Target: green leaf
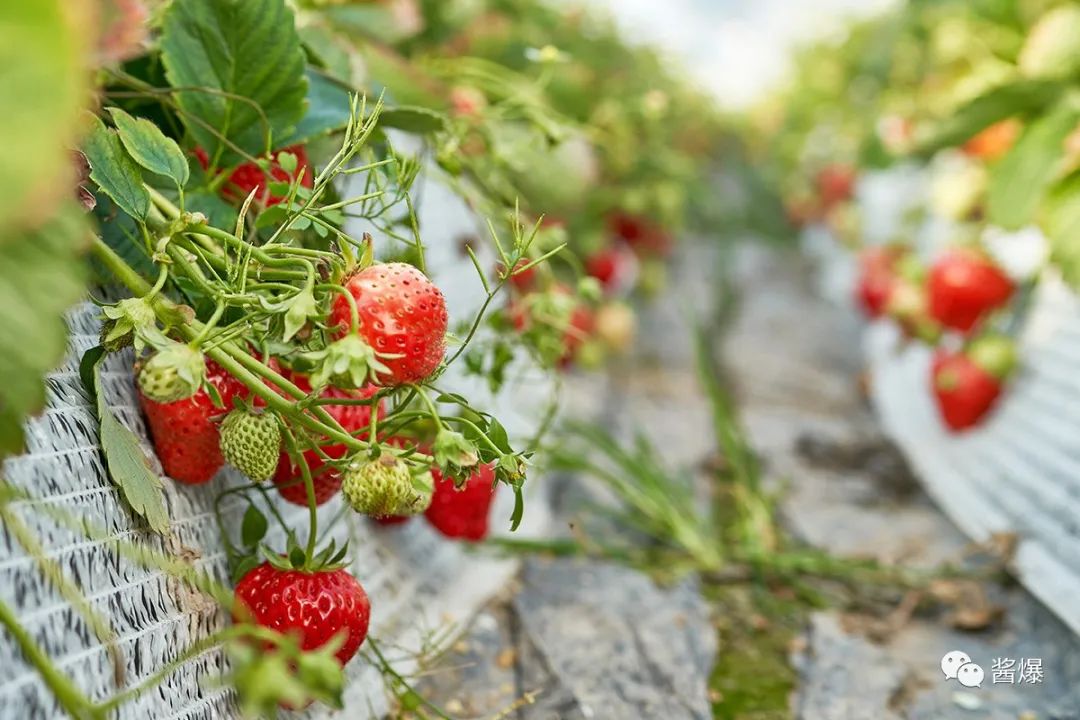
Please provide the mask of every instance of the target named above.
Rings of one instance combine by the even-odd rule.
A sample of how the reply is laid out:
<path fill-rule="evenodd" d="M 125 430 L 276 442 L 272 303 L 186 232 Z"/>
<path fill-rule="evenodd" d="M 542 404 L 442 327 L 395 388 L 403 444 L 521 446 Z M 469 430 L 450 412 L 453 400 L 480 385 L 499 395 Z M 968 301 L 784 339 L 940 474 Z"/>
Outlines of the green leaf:
<path fill-rule="evenodd" d="M 169 82 L 174 87 L 184 123 L 196 143 L 205 149 L 215 167 L 231 167 L 244 159 L 229 143 L 250 155 L 262 156 L 281 144 L 304 115 L 307 84 L 304 75 L 305 60 L 292 12 L 283 0 L 186 0 L 172 3 L 165 15 L 161 39 L 162 59 Z"/>
<path fill-rule="evenodd" d="M 114 107 L 109 109 L 123 145 L 134 160 L 145 169 L 172 179 L 179 188 L 183 188 L 189 180 L 190 172 L 188 161 L 175 141 L 165 136 L 159 128 L 151 122 L 143 118 L 135 118 L 122 110 Z"/>
<path fill-rule="evenodd" d="M 106 127 L 100 118 L 94 117 L 91 132 L 84 141 L 83 150 L 91 167 L 90 177 L 107 196 L 113 200 L 120 209 L 137 220 L 145 221 L 150 208 L 150 196 L 144 185 L 140 168 L 128 153 L 116 132 Z"/>
<path fill-rule="evenodd" d="M 289 551 L 288 558 L 293 568 L 298 568 L 303 567 L 306 561 L 306 556 L 303 548 L 298 546 L 293 548 Z"/>
<path fill-rule="evenodd" d="M 0 97 L 5 99 L 0 118 L 0 135 L 4 140 L 4 149 L 0 156 L 0 228 L 36 226 L 51 216 L 63 194 L 55 191 L 58 185 L 69 182 L 71 159 L 67 148 L 77 143 L 76 131 L 80 120 L 80 111 L 89 98 L 89 73 L 85 63 L 88 40 L 93 34 L 73 21 L 70 0 L 35 0 L 28 2 L 1 2 L 0 8 Z M 0 245 L 21 235 L 17 232 L 0 232 Z"/>
<path fill-rule="evenodd" d="M 313 64 L 317 65 L 337 80 L 348 84 L 352 82 L 352 64 L 351 45 L 348 39 L 341 36 L 326 27 L 315 25 L 306 25 L 298 30 L 309 57 Z"/>
<path fill-rule="evenodd" d="M 227 228 L 235 226 L 238 216 L 237 208 L 223 199 L 219 195 L 201 191 L 188 194 L 185 199 L 186 210 L 194 212 L 200 212 L 207 216 L 210 225 L 221 228 Z"/>
<path fill-rule="evenodd" d="M 37 230 L 14 235 L 0 243 L 0 349 L 0 428 L 0 458 L 23 449 L 23 423 L 26 417 L 43 409 L 46 397 L 43 375 L 61 362 L 68 348 L 67 328 L 61 315 L 64 311 L 83 296 L 88 272 L 81 257 L 89 232 L 83 210 L 69 202 L 52 221 Z"/>
<path fill-rule="evenodd" d="M 510 520 L 511 525 L 510 530 L 515 532 L 520 525 L 524 514 L 524 500 L 523 489 L 520 485 L 514 484 L 512 488 L 514 492 L 514 506 Z"/>
<path fill-rule="evenodd" d="M 241 535 L 243 544 L 248 547 L 256 547 L 266 535 L 268 528 L 268 522 L 264 514 L 253 504 L 248 506 L 242 521 Z"/>
<path fill-rule="evenodd" d="M 289 146 L 302 144 L 344 128 L 350 119 L 350 92 L 347 87 L 322 73 L 308 69 L 307 111 L 294 130 L 281 140 L 279 146 Z"/>
<path fill-rule="evenodd" d="M 94 194 L 97 204 L 94 210 L 94 216 L 98 221 L 98 233 L 103 241 L 121 257 L 143 277 L 154 277 L 156 271 L 145 243 L 139 232 L 139 226 L 131 216 L 121 211 L 108 195 L 100 191 Z M 111 272 L 95 258 L 90 259 L 95 272 L 95 284 L 106 285 L 117 282 Z"/>
<path fill-rule="evenodd" d="M 1075 173 L 1060 183 L 1048 194 L 1043 211 L 1045 229 L 1051 245 L 1052 261 L 1060 270 L 1065 281 L 1075 288 L 1080 288 L 1080 173 Z"/>
<path fill-rule="evenodd" d="M 86 351 L 81 358 L 79 366 L 79 377 L 92 402 L 97 403 L 96 370 L 97 365 L 107 353 L 104 346 L 98 345 Z"/>
<path fill-rule="evenodd" d="M 1047 115 L 1031 123 L 1011 151 L 992 169 L 987 198 L 989 221 L 1006 229 L 1017 229 L 1031 222 L 1045 191 L 1059 171 L 1063 157 L 1063 142 L 1080 120 L 1080 110 L 1071 103 L 1063 102 Z"/>
<path fill-rule="evenodd" d="M 369 77 L 373 79 L 372 95 L 377 96 L 381 90 L 386 90 L 386 99 L 404 105 L 415 105 L 434 108 L 442 108 L 447 106 L 445 89 L 429 75 L 418 68 L 415 63 L 401 56 L 394 50 L 378 42 L 357 43 L 356 49 L 362 56 Z"/>
<path fill-rule="evenodd" d="M 132 511 L 146 520 L 151 529 L 161 535 L 169 529 L 169 518 L 165 507 L 161 479 L 154 471 L 135 434 L 120 422 L 109 407 L 100 389 L 99 364 L 95 369 L 97 395 L 97 409 L 100 422 L 100 441 L 110 478 L 117 485 Z"/>
<path fill-rule="evenodd" d="M 392 128 L 401 130 L 409 133 L 422 135 L 431 134 L 445 130 L 447 126 L 447 119 L 445 115 L 439 112 L 418 106 L 397 106 L 382 110 L 379 119 L 379 125 L 384 128 Z"/>
<path fill-rule="evenodd" d="M 957 146 L 992 124 L 1015 116 L 1036 113 L 1049 106 L 1060 97 L 1066 86 L 1062 81 L 1021 80 L 989 90 L 953 113 L 927 136 L 919 141 L 916 152 L 921 155 L 928 156 L 943 148 Z"/>
<path fill-rule="evenodd" d="M 492 418 L 487 431 L 488 436 L 491 441 L 504 452 L 508 453 L 512 453 L 512 449 L 510 445 L 507 433 L 505 429 L 497 419 Z"/>

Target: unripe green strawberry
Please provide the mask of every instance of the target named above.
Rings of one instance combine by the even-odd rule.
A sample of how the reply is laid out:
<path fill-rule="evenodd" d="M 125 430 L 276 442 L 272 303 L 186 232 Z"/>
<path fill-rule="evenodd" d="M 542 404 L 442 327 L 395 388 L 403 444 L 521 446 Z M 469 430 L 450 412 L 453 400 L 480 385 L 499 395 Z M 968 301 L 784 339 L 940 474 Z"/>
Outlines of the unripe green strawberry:
<path fill-rule="evenodd" d="M 378 518 L 390 516 L 404 516 L 420 514 L 430 505 L 434 484 L 430 471 L 415 477 L 411 474 L 408 465 L 394 456 L 386 454 L 376 460 L 356 462 L 347 469 L 343 476 L 342 490 L 349 504 L 358 512 Z"/>
<path fill-rule="evenodd" d="M 177 343 L 169 346 L 150 357 L 143 366 L 138 376 L 138 384 L 143 394 L 151 400 L 162 403 L 173 402 L 191 397 L 199 390 L 205 378 L 206 368 L 204 357 L 199 351 L 187 345 Z"/>
<path fill-rule="evenodd" d="M 272 414 L 264 412 L 255 412 L 245 409 L 235 409 L 228 414 L 222 423 L 220 437 L 220 445 L 223 457 L 230 464 L 255 481 L 265 481 L 272 477 L 278 464 L 281 442 L 281 432 L 278 422 Z"/>

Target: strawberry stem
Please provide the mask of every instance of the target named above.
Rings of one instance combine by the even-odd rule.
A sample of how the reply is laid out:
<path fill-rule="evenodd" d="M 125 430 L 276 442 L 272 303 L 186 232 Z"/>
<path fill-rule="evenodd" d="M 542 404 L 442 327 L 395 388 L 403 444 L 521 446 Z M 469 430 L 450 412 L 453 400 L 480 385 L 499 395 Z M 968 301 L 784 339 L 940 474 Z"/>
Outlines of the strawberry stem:
<path fill-rule="evenodd" d="M 308 537 L 305 553 L 305 569 L 308 569 L 314 557 L 317 541 L 318 509 L 314 484 L 309 465 L 304 455 L 299 449 L 294 436 L 287 426 L 284 429 L 283 437 L 291 460 L 296 463 L 301 472 L 308 501 L 309 519 Z"/>

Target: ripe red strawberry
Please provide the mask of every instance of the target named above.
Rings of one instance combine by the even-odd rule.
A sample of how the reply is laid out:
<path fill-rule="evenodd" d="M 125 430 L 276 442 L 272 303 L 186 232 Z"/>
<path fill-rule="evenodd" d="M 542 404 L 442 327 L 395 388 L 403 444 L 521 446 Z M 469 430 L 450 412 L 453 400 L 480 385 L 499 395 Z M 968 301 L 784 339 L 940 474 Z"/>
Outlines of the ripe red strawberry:
<path fill-rule="evenodd" d="M 479 115 L 487 107 L 487 98 L 481 91 L 473 87 L 465 86 L 454 86 L 450 91 L 450 113 L 457 117 L 473 117 Z"/>
<path fill-rule="evenodd" d="M 948 352 L 941 349 L 935 354 L 932 365 L 933 392 L 943 421 L 951 431 L 958 432 L 976 426 L 997 403 L 1003 388 L 1003 382 L 1013 371 L 1017 363 L 1015 346 L 1011 340 L 1002 336 L 986 336 L 975 341 L 963 352 Z"/>
<path fill-rule="evenodd" d="M 167 475 L 177 481 L 188 484 L 201 484 L 210 481 L 224 463 L 219 444 L 219 428 L 213 418 L 223 414 L 233 407 L 233 398 L 246 396 L 246 388 L 214 362 L 206 360 L 206 380 L 212 384 L 220 396 L 223 406 L 216 406 L 205 389 L 200 389 L 192 397 L 169 403 L 159 403 L 149 399 L 139 390 L 140 403 L 144 411 L 157 454 Z"/>
<path fill-rule="evenodd" d="M 342 483 L 341 473 L 335 468 L 327 465 L 322 455 L 313 449 L 307 449 L 303 454 L 311 471 L 315 492 L 316 505 L 324 504 L 338 492 Z M 291 503 L 303 506 L 308 506 L 308 497 L 301 470 L 293 464 L 287 452 L 282 451 L 273 479 L 281 496 Z M 371 416 L 371 405 L 325 405 L 321 406 L 350 433 L 362 440 L 367 439 L 367 434 L 361 431 L 370 426 Z M 358 399 L 370 398 L 379 389 L 371 385 L 359 390 L 346 390 L 329 386 L 320 393 L 323 398 Z M 332 459 L 340 459 L 349 453 L 345 444 L 334 443 L 322 446 L 322 450 Z M 312 391 L 310 381 L 306 375 L 290 372 L 289 377 L 300 389 L 308 393 Z M 378 411 L 381 418 L 384 413 L 384 404 L 380 401 Z"/>
<path fill-rule="evenodd" d="M 592 254 L 585 259 L 585 268 L 588 275 L 599 281 L 605 290 L 609 292 L 615 291 L 626 286 L 636 272 L 636 258 L 622 246 L 611 245 Z"/>
<path fill-rule="evenodd" d="M 570 317 L 568 327 L 564 332 L 562 340 L 564 351 L 562 357 L 559 362 L 561 367 L 565 367 L 572 363 L 578 351 L 593 333 L 595 322 L 595 314 L 591 308 L 584 304 L 579 304 L 574 309 Z"/>
<path fill-rule="evenodd" d="M 987 313 L 1006 304 L 1012 295 L 1014 288 L 1012 281 L 989 257 L 979 251 L 967 249 L 953 249 L 942 255 L 931 267 L 928 282 L 929 314 L 943 325 L 964 332 L 970 332 Z"/>
<path fill-rule="evenodd" d="M 303 174 L 300 185 L 309 189 L 313 187 L 314 175 L 304 146 L 296 145 L 281 150 L 274 153 L 270 169 L 270 177 L 254 162 L 246 162 L 236 167 L 230 176 L 227 183 L 222 189 L 222 196 L 235 201 L 242 201 L 257 187 L 262 189 L 256 196 L 257 201 L 267 206 L 282 203 L 287 197 L 270 194 L 269 186 L 270 182 L 292 182 L 297 175 Z M 287 173 L 279 163 L 277 157 L 282 152 L 291 153 L 297 157 L 297 167 L 294 174 Z M 204 148 L 198 147 L 193 151 L 198 161 L 204 170 L 209 167 L 209 158 Z"/>
<path fill-rule="evenodd" d="M 390 372 L 378 375 L 378 382 L 389 387 L 424 380 L 436 370 L 444 355 L 448 316 L 445 300 L 440 290 L 418 269 L 405 263 L 375 264 L 352 276 L 345 285 L 355 300 L 359 316 L 359 333 L 363 340 L 374 349 Z M 337 338 L 346 335 L 350 324 L 349 302 L 338 295 L 331 310 L 330 325 L 337 327 Z"/>
<path fill-rule="evenodd" d="M 864 248 L 859 257 L 859 276 L 856 287 L 856 298 L 860 306 L 869 317 L 876 318 L 884 314 L 891 295 L 897 282 L 896 263 L 904 251 L 894 247 L 882 246 Z"/>
<path fill-rule="evenodd" d="M 345 633 L 345 641 L 335 654 L 343 666 L 351 660 L 366 638 L 370 617 L 370 601 L 360 583 L 343 569 L 309 572 L 279 569 L 267 562 L 246 573 L 235 588 L 238 619 L 251 621 L 284 634 L 292 634 L 298 637 L 302 649 L 308 651 L 320 648 L 340 633 Z"/>
<path fill-rule="evenodd" d="M 435 480 L 435 490 L 431 504 L 425 512 L 425 516 L 432 526 L 446 537 L 474 541 L 482 540 L 488 535 L 489 511 L 495 496 L 494 473 L 490 465 L 480 465 L 460 489 L 456 488 L 452 480 L 444 478 L 436 468 L 431 471 Z"/>
<path fill-rule="evenodd" d="M 850 166 L 842 164 L 834 164 L 821 169 L 815 179 L 819 197 L 823 207 L 827 211 L 839 204 L 853 198 L 856 177 L 855 170 Z"/>
<path fill-rule="evenodd" d="M 532 288 L 536 277 L 536 270 L 535 266 L 521 271 L 530 261 L 525 258 L 521 258 L 514 265 L 515 272 L 509 276 L 507 281 L 513 289 L 519 292 L 526 292 Z M 505 266 L 500 262 L 496 269 L 501 274 L 504 270 Z"/>
<path fill-rule="evenodd" d="M 607 223 L 611 232 L 615 237 L 623 241 L 641 256 L 664 256 L 670 253 L 673 242 L 671 236 L 662 228 L 646 218 L 636 215 L 621 212 L 611 215 Z"/>

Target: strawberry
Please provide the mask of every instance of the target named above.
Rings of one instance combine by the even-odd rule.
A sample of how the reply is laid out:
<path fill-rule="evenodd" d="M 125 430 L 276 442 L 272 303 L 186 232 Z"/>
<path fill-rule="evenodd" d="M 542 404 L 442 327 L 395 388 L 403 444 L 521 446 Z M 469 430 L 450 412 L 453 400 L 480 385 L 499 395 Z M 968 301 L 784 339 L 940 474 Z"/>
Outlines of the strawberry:
<path fill-rule="evenodd" d="M 188 484 L 201 484 L 210 481 L 224 463 L 219 444 L 219 430 L 212 418 L 232 406 L 234 397 L 244 397 L 246 388 L 214 362 L 207 361 L 206 379 L 216 390 L 224 406 L 216 406 L 205 389 L 200 389 L 190 398 L 162 404 L 149 398 L 140 390 L 139 400 L 145 414 L 156 452 L 167 475 L 177 481 Z"/>
<path fill-rule="evenodd" d="M 480 465 L 460 489 L 451 480 L 443 477 L 437 469 L 432 471 L 435 481 L 435 491 L 430 505 L 424 514 L 434 528 L 447 537 L 472 541 L 480 541 L 488 535 L 489 512 L 495 496 L 495 477 L 491 465 Z"/>
<path fill-rule="evenodd" d="M 521 258 L 515 263 L 513 271 L 507 281 L 513 289 L 519 292 L 526 292 L 533 287 L 536 277 L 536 267 L 524 269 L 531 261 L 525 258 Z M 501 274 L 505 271 L 505 266 L 500 262 L 496 267 L 497 272 Z"/>
<path fill-rule="evenodd" d="M 269 187 L 270 182 L 292 182 L 298 174 L 303 173 L 300 185 L 309 189 L 313 187 L 314 175 L 304 146 L 296 145 L 278 151 L 295 155 L 297 159 L 297 166 L 294 174 L 287 173 L 281 166 L 275 154 L 271 162 L 269 179 L 261 167 L 252 162 L 245 162 L 234 169 L 221 193 L 226 198 L 235 201 L 243 201 L 255 188 L 262 188 L 256 196 L 256 200 L 266 206 L 279 204 L 288 198 L 271 194 Z M 204 148 L 198 147 L 193 152 L 204 170 L 209 167 L 209 158 Z"/>
<path fill-rule="evenodd" d="M 998 401 L 1002 391 L 1004 381 L 1014 370 L 1017 363 L 1016 350 L 1013 341 L 1003 336 L 992 335 L 982 337 L 972 343 L 963 352 L 947 352 L 941 349 L 935 354 L 932 365 L 933 392 L 943 422 L 952 432 L 959 432 L 976 426 Z"/>
<path fill-rule="evenodd" d="M 562 335 L 563 353 L 559 361 L 560 367 L 568 367 L 574 360 L 576 355 L 592 334 L 595 326 L 595 315 L 592 309 L 584 304 L 579 304 L 574 307 L 569 319 L 568 326 Z"/>
<path fill-rule="evenodd" d="M 339 635 L 344 633 L 344 642 L 334 655 L 343 666 L 351 660 L 366 638 L 370 617 L 370 602 L 361 584 L 343 569 L 308 572 L 294 569 L 281 569 L 267 562 L 249 571 L 237 584 L 235 594 L 238 619 L 248 620 L 281 633 L 296 635 L 303 651 L 318 649 Z"/>
<path fill-rule="evenodd" d="M 301 470 L 298 466 L 294 465 L 288 453 L 283 451 L 280 455 L 273 479 L 281 496 L 293 504 L 308 506 L 308 497 Z M 302 452 L 311 472 L 314 484 L 316 504 L 322 505 L 336 494 L 342 483 L 341 473 L 334 467 L 326 465 L 324 458 L 314 448 Z M 347 431 L 362 440 L 368 436 L 364 431 L 371 424 L 371 405 L 323 405 L 324 409 Z M 371 385 L 361 390 L 345 390 L 329 386 L 320 393 L 323 398 L 360 399 L 371 398 L 379 389 Z M 345 444 L 333 443 L 321 446 L 322 451 L 332 459 L 342 458 L 349 452 Z M 294 384 L 306 393 L 312 393 L 309 377 L 296 373 L 289 373 L 289 377 Z M 384 413 L 383 404 L 380 400 L 378 411 L 381 418 Z"/>
<path fill-rule="evenodd" d="M 487 98 L 481 91 L 473 87 L 465 86 L 454 86 L 450 91 L 450 113 L 456 117 L 474 117 L 482 113 L 487 105 Z"/>
<path fill-rule="evenodd" d="M 200 389 L 206 373 L 206 364 L 202 353 L 186 344 L 174 343 L 163 350 L 157 352 L 144 363 L 138 373 L 138 383 L 141 393 L 151 400 L 161 403 L 168 403 L 192 397 Z"/>
<path fill-rule="evenodd" d="M 856 287 L 856 298 L 860 306 L 869 317 L 876 318 L 884 314 L 889 300 L 897 281 L 896 272 L 896 264 L 903 251 L 893 247 L 882 246 L 864 248 L 859 257 L 859 276 Z"/>
<path fill-rule="evenodd" d="M 996 160 L 1006 154 L 1012 148 L 1022 128 L 1018 120 L 1008 119 L 990 125 L 967 141 L 963 146 L 963 150 L 968 155 L 988 161 Z"/>
<path fill-rule="evenodd" d="M 359 335 L 376 353 L 388 370 L 377 374 L 379 384 L 395 386 L 424 380 L 436 370 L 443 358 L 448 319 L 445 300 L 440 290 L 418 269 L 404 262 L 372 265 L 349 278 L 345 285 L 354 298 L 359 316 Z M 330 327 L 336 326 L 338 339 L 349 333 L 350 307 L 345 297 L 337 296 L 330 315 Z"/>
<path fill-rule="evenodd" d="M 1006 304 L 1013 294 L 1014 286 L 1008 276 L 986 255 L 976 250 L 956 248 L 946 252 L 931 267 L 928 282 L 929 314 L 943 325 L 964 332 L 970 332 L 987 313 Z"/>
<path fill-rule="evenodd" d="M 644 217 L 627 213 L 619 212 L 609 217 L 608 224 L 609 230 L 614 236 L 627 244 L 640 256 L 665 256 L 670 253 L 672 245 L 672 238 L 663 228 Z"/>
<path fill-rule="evenodd" d="M 632 308 L 623 303 L 611 302 L 600 307 L 596 312 L 594 319 L 595 334 L 606 348 L 619 353 L 625 352 L 631 348 L 637 334 L 637 320 Z"/>
<path fill-rule="evenodd" d="M 838 205 L 849 200 L 854 196 L 854 192 L 856 176 L 854 168 L 844 164 L 831 164 L 819 171 L 815 179 L 818 194 L 822 205 L 826 212 Z"/>
<path fill-rule="evenodd" d="M 377 518 L 418 514 L 424 511 L 431 502 L 432 490 L 432 476 L 427 471 L 414 478 L 407 463 L 390 454 L 384 454 L 376 460 L 360 461 L 349 467 L 344 474 L 342 490 L 351 507 L 357 512 Z"/>
<path fill-rule="evenodd" d="M 636 273 L 636 258 L 623 247 L 611 245 L 588 256 L 585 260 L 585 269 L 587 274 L 599 281 L 605 291 L 610 293 L 626 287 Z"/>
<path fill-rule="evenodd" d="M 222 423 L 220 433 L 220 447 L 225 460 L 253 480 L 260 482 L 267 480 L 272 476 L 278 463 L 281 446 L 281 430 L 277 420 L 272 414 L 264 412 L 255 412 L 245 409 L 235 409 L 228 414 Z"/>

